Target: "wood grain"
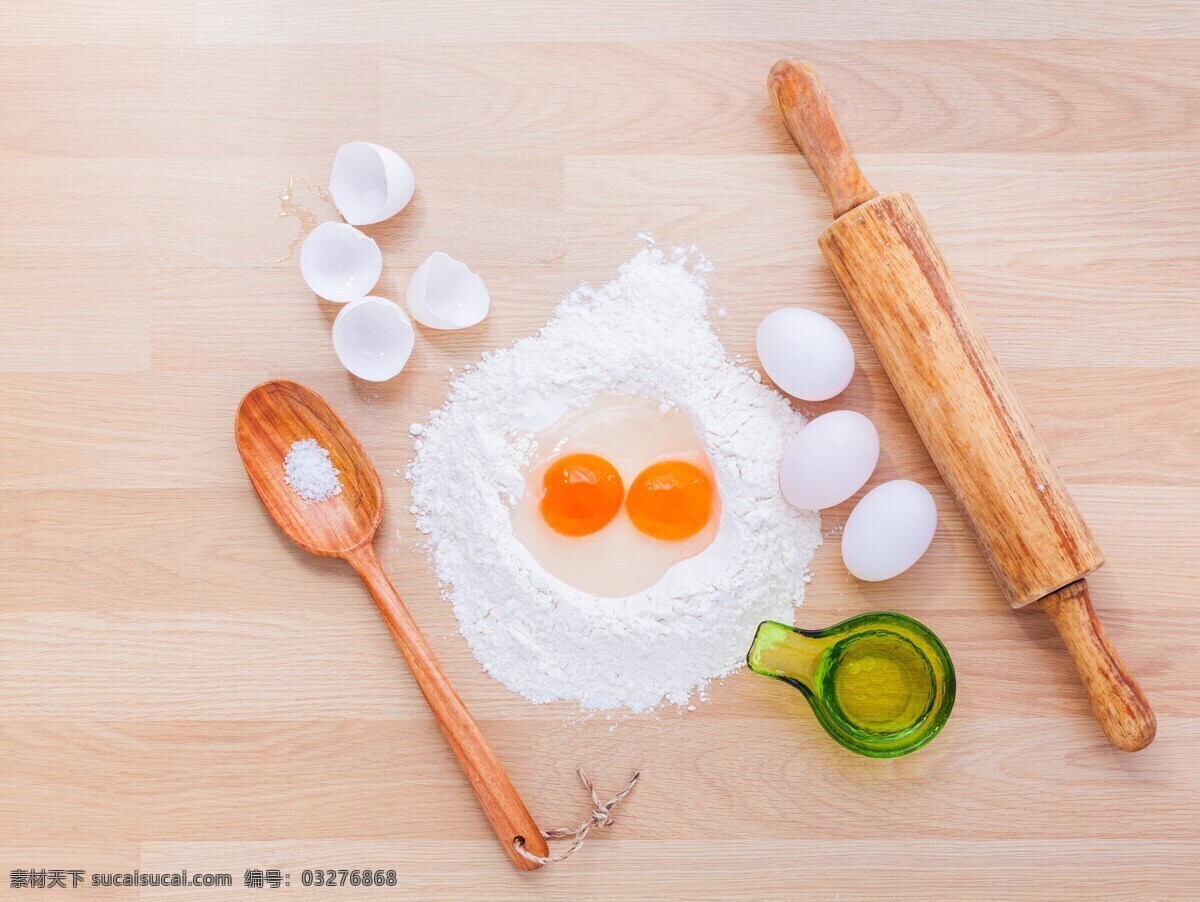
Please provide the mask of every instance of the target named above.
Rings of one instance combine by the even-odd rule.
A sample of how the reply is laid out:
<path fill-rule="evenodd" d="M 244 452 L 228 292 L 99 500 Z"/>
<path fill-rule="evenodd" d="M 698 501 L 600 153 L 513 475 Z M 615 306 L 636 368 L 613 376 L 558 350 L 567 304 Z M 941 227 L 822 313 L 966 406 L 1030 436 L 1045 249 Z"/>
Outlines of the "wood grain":
<path fill-rule="evenodd" d="M 784 60 L 775 64 L 768 75 L 767 85 L 768 93 L 789 134 L 803 153 L 831 202 L 835 219 L 878 195 L 859 168 L 839 128 L 828 96 L 814 71 L 806 63 Z"/>
<path fill-rule="evenodd" d="M 959 3 L 946 0 L 849 0 L 835 4 L 654 0 L 291 3 L 219 0 L 6 0 L 0 20 L 0 754 L 0 865 L 159 869 L 289 869 L 293 885 L 270 896 L 316 898 L 297 884 L 303 867 L 396 867 L 399 891 L 354 890 L 356 898 L 864 899 L 1193 898 L 1200 861 L 1200 622 L 1194 614 L 1200 540 L 1200 341 L 1196 327 L 1195 252 L 1200 236 L 1200 8 L 1189 0 Z M 632 252 L 637 231 L 704 250 L 725 347 L 754 364 L 754 328 L 766 312 L 789 303 L 819 308 L 847 329 L 860 366 L 843 400 L 878 423 L 884 444 L 877 481 L 907 476 L 929 485 L 940 508 L 939 533 L 925 559 L 891 583 L 859 584 L 841 566 L 837 531 L 853 501 L 829 513 L 798 624 L 817 628 L 865 611 L 895 609 L 920 617 L 947 642 L 959 677 L 956 710 L 940 738 L 908 760 L 865 762 L 826 740 L 795 690 L 742 672 L 712 687 L 695 712 L 582 717 L 568 705 L 530 706 L 485 674 L 469 652 L 416 544 L 402 469 L 413 453 L 408 427 L 443 402 L 448 372 L 537 329 L 561 296 L 582 281 L 601 285 Z M 1149 750 L 1127 757 L 1103 741 L 1053 623 L 1039 612 L 1010 612 L 816 246 L 829 207 L 762 89 L 772 63 L 793 54 L 815 63 L 872 183 L 911 191 L 1107 560 L 1089 582 L 1111 639 L 1156 704 L 1160 733 Z M 312 384 L 341 413 L 378 465 L 387 500 L 377 551 L 416 621 L 542 826 L 578 824 L 588 813 L 573 767 L 584 763 L 604 795 L 644 767 L 639 788 L 572 861 L 531 875 L 513 871 L 357 578 L 341 561 L 311 557 L 278 532 L 248 484 L 230 436 L 230 417 L 249 387 L 276 376 Z M 360 384 L 340 370 L 328 338 L 336 308 L 308 294 L 287 251 L 298 224 L 277 214 L 289 175 L 318 220 L 335 213 L 307 184 L 322 184 L 338 143 L 374 139 L 403 153 L 417 172 L 417 196 L 401 217 L 369 229 L 386 255 L 381 293 L 397 299 L 416 265 L 438 248 L 467 261 L 487 280 L 494 306 L 479 329 L 421 335 L 403 377 L 381 387 Z M 170 898 L 216 899 L 219 890 L 177 891 Z"/>
<path fill-rule="evenodd" d="M 250 390 L 238 405 L 234 429 L 236 444 L 251 483 L 272 518 L 294 543 L 314 555 L 341 558 L 362 578 L 491 825 L 512 863 L 521 870 L 536 870 L 548 852 L 542 833 L 534 822 L 485 736 L 454 688 L 428 642 L 380 564 L 373 545 L 382 518 L 384 502 L 381 482 L 375 467 L 359 441 L 321 396 L 291 380 L 270 380 Z M 316 504 L 309 503 L 283 481 L 285 459 L 296 441 L 315 441 L 325 451 L 340 483 L 340 492 Z"/>
<path fill-rule="evenodd" d="M 820 247 L 940 473 L 970 525 L 1006 598 L 1014 608 L 1029 604 L 1096 570 L 1103 562 L 1102 554 L 1008 381 L 910 195 L 898 191 L 870 199 L 836 219 L 820 236 Z"/>
<path fill-rule="evenodd" d="M 1053 620 L 1083 680 L 1093 712 L 1111 742 L 1124 751 L 1141 751 L 1153 741 L 1157 728 L 1155 715 L 1146 697 L 1112 645 L 1092 606 L 1086 579 L 1081 579 L 1048 595 L 1039 602 Z"/>
<path fill-rule="evenodd" d="M 911 196 L 899 192 L 879 196 L 863 176 L 839 128 L 828 97 L 815 70 L 804 61 L 785 59 L 772 66 L 767 89 L 787 128 L 832 203 L 835 220 L 819 237 L 821 249 L 947 487 L 972 531 L 1004 595 L 1015 609 L 1039 599 L 1057 626 L 1081 675 L 1098 722 L 1115 747 L 1129 752 L 1143 750 L 1155 737 L 1155 716 L 1145 696 L 1112 647 L 1093 610 L 1084 577 L 1102 565 L 1102 555 L 978 325 Z"/>

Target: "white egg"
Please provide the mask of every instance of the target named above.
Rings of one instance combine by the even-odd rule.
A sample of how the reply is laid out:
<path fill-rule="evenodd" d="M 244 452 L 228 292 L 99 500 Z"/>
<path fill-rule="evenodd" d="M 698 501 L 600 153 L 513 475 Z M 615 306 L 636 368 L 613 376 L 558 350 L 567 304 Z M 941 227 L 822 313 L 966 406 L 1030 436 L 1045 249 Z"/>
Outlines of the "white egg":
<path fill-rule="evenodd" d="M 834 397 L 846 388 L 854 373 L 854 354 L 849 339 L 837 324 L 820 313 L 802 308 L 783 308 L 773 312 L 762 320 L 756 334 L 757 353 L 764 370 L 780 389 L 788 394 L 805 401 L 822 401 Z"/>
<path fill-rule="evenodd" d="M 368 296 L 351 302 L 340 311 L 333 325 L 333 344 L 339 360 L 354 375 L 365 380 L 379 382 L 389 380 L 400 372 L 410 356 L 414 343 L 414 331 L 408 316 L 392 301 L 379 297 Z"/>
<path fill-rule="evenodd" d="M 906 571 L 920 559 L 930 545 L 936 529 L 937 511 L 932 496 L 923 486 L 909 480 L 894 480 L 878 486 L 864 496 L 852 512 L 844 527 L 841 544 L 843 561 L 851 574 L 864 581 L 880 581 L 890 579 Z"/>
<path fill-rule="evenodd" d="M 427 327 L 445 330 L 462 329 L 475 325 L 484 319 L 490 307 L 490 297 L 484 281 L 465 265 L 447 254 L 439 251 L 434 253 L 421 264 L 410 280 L 406 296 L 409 311 L 414 319 Z"/>
<path fill-rule="evenodd" d="M 368 295 L 378 282 L 382 266 L 382 255 L 376 242 L 358 229 L 344 223 L 327 222 L 316 227 L 306 238 L 301 249 L 300 259 L 302 275 L 311 290 L 325 300 L 343 303 Z"/>
<path fill-rule="evenodd" d="M 785 498 L 796 507 L 809 510 L 819 510 L 837 505 L 852 496 L 867 482 L 877 465 L 879 454 L 879 438 L 876 429 L 868 418 L 854 411 L 838 410 L 817 417 L 805 426 L 790 443 L 783 456 L 780 472 L 780 487 Z"/>
<path fill-rule="evenodd" d="M 412 198 L 415 188 L 415 180 L 412 168 L 397 154 L 388 148 L 368 142 L 352 142 L 341 146 L 336 154 L 329 183 L 330 194 L 339 211 L 348 223 L 355 225 L 370 225 L 387 219 L 399 212 Z"/>

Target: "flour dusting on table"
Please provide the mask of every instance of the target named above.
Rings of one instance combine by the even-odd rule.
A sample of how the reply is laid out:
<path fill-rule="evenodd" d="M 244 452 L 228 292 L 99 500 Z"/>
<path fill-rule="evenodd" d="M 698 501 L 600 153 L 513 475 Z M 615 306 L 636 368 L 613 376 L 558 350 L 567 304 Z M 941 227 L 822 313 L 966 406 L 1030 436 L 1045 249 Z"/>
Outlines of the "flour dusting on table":
<path fill-rule="evenodd" d="M 778 470 L 784 447 L 804 422 L 786 400 L 728 357 L 709 323 L 705 260 L 647 247 L 621 268 L 616 279 L 597 291 L 583 286 L 565 298 L 540 333 L 490 353 L 452 381 L 445 405 L 412 429 L 416 454 L 408 470 L 417 525 L 426 534 L 432 563 L 475 656 L 492 676 L 531 701 L 577 700 L 583 707 L 645 710 L 666 701 L 685 705 L 696 690 L 741 666 L 758 624 L 767 618 L 792 623 L 794 607 L 802 602 L 808 564 L 821 539 L 819 515 L 790 508 L 779 491 Z M 651 588 L 626 598 L 604 599 L 574 589 L 542 570 L 514 535 L 509 512 L 524 489 L 524 467 L 535 451 L 532 434 L 554 422 L 566 410 L 584 405 L 599 392 L 622 392 L 677 406 L 690 418 L 714 469 L 722 510 L 719 533 L 707 550 L 673 567 Z"/>

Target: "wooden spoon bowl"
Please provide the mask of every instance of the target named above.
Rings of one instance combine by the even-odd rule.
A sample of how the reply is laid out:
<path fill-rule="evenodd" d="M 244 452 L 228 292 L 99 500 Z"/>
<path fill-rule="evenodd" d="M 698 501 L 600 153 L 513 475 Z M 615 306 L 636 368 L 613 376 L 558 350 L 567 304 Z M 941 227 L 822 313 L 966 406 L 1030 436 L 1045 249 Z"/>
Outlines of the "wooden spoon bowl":
<path fill-rule="evenodd" d="M 366 583 L 486 815 L 513 864 L 530 871 L 541 865 L 518 851 L 518 847 L 543 859 L 549 853 L 544 839 L 480 729 L 450 683 L 427 642 L 382 569 L 372 545 L 383 515 L 383 493 L 380 477 L 360 443 L 323 398 L 293 381 L 273 381 L 257 386 L 242 399 L 235 421 L 235 441 L 253 486 L 272 517 L 292 540 L 312 554 L 344 558 Z M 284 460 L 293 443 L 311 438 L 328 451 L 343 487 L 340 493 L 320 502 L 307 502 L 284 482 Z"/>
<path fill-rule="evenodd" d="M 236 443 L 253 486 L 274 519 L 294 542 L 312 554 L 341 557 L 372 541 L 384 514 L 381 479 L 360 443 L 322 396 L 292 381 L 270 381 L 255 388 L 243 398 L 236 417 L 235 432 Z M 312 438 L 329 453 L 334 467 L 340 471 L 341 493 L 317 504 L 305 500 L 282 480 L 283 461 L 294 442 Z"/>

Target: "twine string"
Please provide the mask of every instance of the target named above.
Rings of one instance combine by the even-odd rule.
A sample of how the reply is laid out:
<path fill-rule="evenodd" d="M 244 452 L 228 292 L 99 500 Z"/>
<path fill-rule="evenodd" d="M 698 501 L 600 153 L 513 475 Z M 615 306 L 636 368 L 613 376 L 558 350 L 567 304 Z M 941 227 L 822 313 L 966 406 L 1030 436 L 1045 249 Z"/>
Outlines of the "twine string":
<path fill-rule="evenodd" d="M 572 839 L 571 845 L 560 854 L 547 857 L 540 857 L 533 854 L 526 849 L 521 838 L 515 839 L 513 844 L 518 854 L 530 861 L 543 865 L 564 861 L 582 847 L 590 831 L 594 828 L 608 828 L 615 822 L 611 816 L 612 809 L 630 793 L 640 778 L 640 771 L 635 771 L 625 787 L 606 803 L 602 803 L 591 781 L 581 766 L 576 770 L 582 782 L 592 799 L 593 810 L 589 818 L 577 827 L 571 828 L 560 828 L 541 832 L 542 837 L 547 840 L 562 839 Z"/>

